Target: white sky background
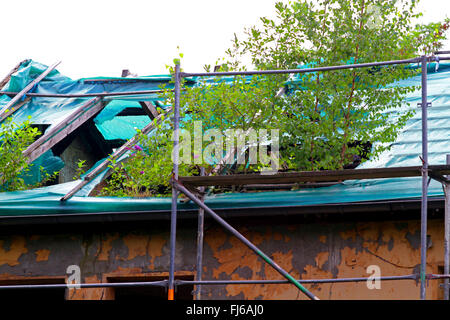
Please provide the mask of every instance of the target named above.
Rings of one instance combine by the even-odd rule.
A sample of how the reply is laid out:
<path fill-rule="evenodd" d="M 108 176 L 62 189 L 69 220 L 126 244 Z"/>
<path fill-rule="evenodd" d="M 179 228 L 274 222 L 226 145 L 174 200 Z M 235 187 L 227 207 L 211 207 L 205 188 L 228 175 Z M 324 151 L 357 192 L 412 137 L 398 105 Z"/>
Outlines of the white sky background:
<path fill-rule="evenodd" d="M 213 64 L 230 47 L 234 32 L 242 36 L 244 28 L 258 23 L 261 16 L 275 16 L 274 4 L 277 0 L 138 0 L 73 0 L 69 1 L 57 0 L 16 0 L 0 2 L 0 29 L 2 33 L 0 49 L 0 79 L 20 61 L 29 58 L 48 65 L 61 60 L 58 70 L 65 75 L 74 79 L 92 76 L 120 76 L 123 68 L 140 75 L 161 74 L 167 73 L 165 65 L 172 63 L 172 59 L 177 56 L 177 45 L 184 54 L 181 66 L 188 72 L 201 72 L 205 64 Z M 441 20 L 450 15 L 450 0 L 422 0 L 419 8 L 424 14 L 420 22 L 425 23 Z M 450 50 L 450 40 L 443 49 Z"/>

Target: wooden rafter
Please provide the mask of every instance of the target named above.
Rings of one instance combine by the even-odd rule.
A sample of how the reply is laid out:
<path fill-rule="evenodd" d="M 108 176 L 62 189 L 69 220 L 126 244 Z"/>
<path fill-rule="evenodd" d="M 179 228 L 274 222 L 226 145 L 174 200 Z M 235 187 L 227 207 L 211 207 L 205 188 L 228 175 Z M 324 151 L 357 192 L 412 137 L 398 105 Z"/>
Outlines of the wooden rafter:
<path fill-rule="evenodd" d="M 27 161 L 32 162 L 78 128 L 87 121 L 96 115 L 106 106 L 108 102 L 104 102 L 101 98 L 95 98 L 85 103 L 50 131 L 46 133 L 27 148 L 23 153 L 28 158 Z"/>
<path fill-rule="evenodd" d="M 154 118 L 158 117 L 159 114 L 156 108 L 152 102 L 148 101 L 141 101 L 139 102 L 142 108 L 149 117 L 153 120 Z"/>
<path fill-rule="evenodd" d="M 69 199 L 77 192 L 81 189 L 99 174 L 110 166 L 116 167 L 119 163 L 111 164 L 110 158 L 116 159 L 120 157 L 130 148 L 139 141 L 139 135 L 137 134 L 129 140 L 114 152 L 109 158 L 105 160 L 89 173 L 85 176 L 83 180 L 63 197 L 59 200 L 64 201 Z M 141 134 L 147 134 L 157 126 L 172 110 L 170 107 L 164 114 L 161 114 L 150 123 L 141 130 Z"/>
<path fill-rule="evenodd" d="M 316 171 L 292 172 L 282 172 L 271 175 L 253 174 L 238 174 L 218 176 L 203 176 L 179 177 L 180 183 L 196 187 L 203 186 L 226 186 L 237 185 L 260 184 L 280 184 L 306 182 L 327 182 L 362 179 L 394 178 L 403 177 L 414 177 L 422 175 L 422 166 L 411 166 L 409 167 L 395 167 L 385 168 L 363 169 L 330 170 Z M 429 165 L 430 176 L 437 176 L 450 174 L 450 165 Z"/>
<path fill-rule="evenodd" d="M 11 115 L 21 107 L 22 106 L 18 106 L 14 107 L 15 104 L 21 100 L 23 96 L 24 96 L 37 84 L 42 80 L 61 63 L 57 62 L 49 67 L 43 72 L 35 79 L 29 83 L 29 84 L 10 100 L 6 106 L 1 110 L 4 111 L 0 116 L 0 122 L 2 121 Z"/>

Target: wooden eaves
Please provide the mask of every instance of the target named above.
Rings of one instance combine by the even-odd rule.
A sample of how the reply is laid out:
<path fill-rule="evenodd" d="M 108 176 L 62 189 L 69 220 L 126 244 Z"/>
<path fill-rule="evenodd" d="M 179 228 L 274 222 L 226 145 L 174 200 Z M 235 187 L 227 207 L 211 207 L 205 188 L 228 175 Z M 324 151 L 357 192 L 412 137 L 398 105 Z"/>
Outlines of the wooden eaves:
<path fill-rule="evenodd" d="M 264 174 L 239 174 L 216 176 L 201 176 L 179 177 L 179 183 L 190 187 L 213 186 L 221 186 L 265 184 L 282 184 L 295 183 L 318 182 L 330 182 L 347 180 L 370 179 L 389 178 L 414 177 L 422 175 L 422 166 L 409 166 L 407 167 L 373 168 L 367 169 L 355 169 L 333 170 L 313 171 L 291 172 L 282 172 L 270 175 Z M 450 174 L 450 165 L 430 165 L 428 169 L 430 177 L 441 182 L 448 182 L 444 175 Z"/>

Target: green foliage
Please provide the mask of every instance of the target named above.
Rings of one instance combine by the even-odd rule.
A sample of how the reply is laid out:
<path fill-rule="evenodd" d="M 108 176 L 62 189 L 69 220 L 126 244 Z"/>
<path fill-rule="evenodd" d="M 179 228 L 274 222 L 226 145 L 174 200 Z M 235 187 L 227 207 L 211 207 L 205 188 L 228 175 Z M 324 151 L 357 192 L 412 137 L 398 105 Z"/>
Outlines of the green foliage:
<path fill-rule="evenodd" d="M 276 3 L 276 19 L 261 18 L 262 27 L 252 27 L 246 30 L 246 39 L 241 41 L 235 37 L 232 48 L 227 51 L 230 66 L 237 68 L 245 57 L 250 58 L 256 69 L 286 69 L 302 67 L 317 67 L 411 58 L 423 54 L 428 54 L 440 47 L 448 26 L 448 22 L 414 26 L 412 21 L 421 15 L 414 13 L 417 1 L 371 0 L 330 0 L 314 1 L 300 0 L 288 4 Z M 278 127 L 283 132 L 281 144 L 282 150 L 281 154 L 285 167 L 300 170 L 339 169 L 352 162 L 353 156 L 361 154 L 361 143 L 375 143 L 367 156 L 376 157 L 392 143 L 412 113 L 407 111 L 399 112 L 405 94 L 418 88 L 392 86 L 393 82 L 417 75 L 417 70 L 400 66 L 386 66 L 378 68 L 351 69 L 329 72 L 302 74 L 291 79 L 290 94 L 286 95 L 282 111 L 272 118 L 272 126 Z M 387 114 L 395 110 L 398 116 L 391 117 Z"/>
<path fill-rule="evenodd" d="M 214 128 L 226 135 L 226 129 L 280 129 L 281 147 L 281 162 L 284 169 L 305 170 L 340 169 L 353 162 L 354 157 L 366 152 L 366 157 L 376 157 L 389 147 L 412 114 L 402 106 L 405 95 L 417 89 L 413 87 L 397 87 L 395 82 L 418 74 L 418 70 L 408 66 L 400 65 L 303 74 L 292 76 L 277 75 L 265 76 L 202 78 L 200 84 L 194 87 L 183 86 L 180 103 L 183 128 L 194 134 L 194 121 L 202 120 L 203 130 Z M 252 69 L 284 69 L 317 67 L 412 58 L 439 49 L 449 26 L 449 20 L 425 25 L 415 25 L 413 21 L 421 15 L 415 12 L 417 1 L 413 0 L 298 0 L 288 4 L 276 3 L 276 19 L 261 18 L 261 26 L 246 29 L 243 41 L 235 35 L 232 46 L 220 62 L 219 71 L 246 70 L 246 60 L 252 61 Z M 170 159 L 172 123 L 167 118 L 148 139 L 141 137 L 142 151 L 137 150 L 129 160 L 121 163 L 114 171 L 104 194 L 121 196 L 164 193 L 168 192 L 172 163 Z M 193 165 L 180 167 L 180 175 L 197 174 L 199 164 L 210 172 L 216 166 L 204 161 Z M 252 167 L 223 166 L 218 172 L 262 169 L 260 165 Z M 168 105 L 174 105 L 174 93 L 167 89 L 162 95 Z M 284 95 L 279 94 L 281 88 L 288 88 Z M 205 65 L 205 71 L 211 71 L 211 65 Z M 370 150 L 362 150 L 367 144 L 371 145 Z M 182 57 L 181 53 L 174 63 L 179 63 Z M 175 69 L 169 66 L 172 75 Z"/>
<path fill-rule="evenodd" d="M 225 140 L 230 129 L 240 129 L 243 133 L 252 128 L 256 132 L 260 129 L 271 129 L 275 123 L 273 119 L 281 111 L 282 99 L 273 94 L 282 87 L 283 77 L 274 77 L 254 76 L 248 77 L 237 76 L 233 77 L 218 77 L 211 79 L 205 79 L 201 85 L 193 87 L 185 87 L 180 98 L 180 110 L 181 118 L 189 118 L 189 121 L 183 121 L 182 128 L 190 133 L 192 138 L 201 136 L 209 129 L 213 129 L 224 137 L 223 146 L 225 148 Z M 195 161 L 196 164 L 205 167 L 208 173 L 217 165 L 217 161 L 212 163 L 204 157 L 202 162 Z M 167 90 L 163 96 L 168 104 L 173 105 L 174 101 L 173 92 Z M 252 170 L 256 167 L 242 165 L 237 167 L 234 166 L 234 170 Z M 202 127 L 202 132 L 195 131 L 194 121 L 201 121 Z M 202 139 L 202 150 L 214 140 Z M 195 159 L 200 155 L 192 148 L 191 159 Z M 223 64 L 220 71 L 230 70 L 228 64 Z M 226 167 L 222 166 L 220 171 Z"/>
<path fill-rule="evenodd" d="M 32 128 L 29 121 L 19 124 L 13 122 L 11 116 L 3 121 L 0 127 L 0 191 L 12 191 L 24 189 L 27 187 L 24 181 L 23 177 L 30 169 L 31 165 L 27 163 L 27 159 L 23 156 L 22 152 L 29 146 L 40 133 L 37 128 Z"/>
<path fill-rule="evenodd" d="M 143 135 L 138 129 L 139 138 L 139 142 L 129 149 L 129 157 L 125 159 L 118 159 L 110 158 L 110 167 L 112 171 L 111 177 L 107 180 L 107 184 L 102 190 L 100 195 L 105 196 L 130 197 L 143 196 L 162 196 L 167 195 L 171 192 L 170 181 L 172 170 L 172 162 L 171 158 L 173 142 L 171 137 L 172 133 L 171 128 L 157 125 L 158 130 L 158 134 Z M 185 165 L 180 165 L 179 172 L 180 175 L 189 175 L 192 170 Z"/>
<path fill-rule="evenodd" d="M 81 160 L 81 158 L 77 163 L 76 162 L 77 166 L 75 174 L 75 177 L 74 175 L 73 180 L 77 180 L 81 178 L 81 177 L 85 172 L 86 170 L 84 169 L 88 166 L 84 163 L 86 163 L 86 160 Z"/>
<path fill-rule="evenodd" d="M 414 51 L 414 48 L 416 48 L 417 53 L 421 54 L 430 55 L 434 52 L 442 48 L 443 42 L 446 38 L 446 33 L 450 26 L 450 19 L 446 18 L 443 22 L 428 23 L 427 25 L 421 24 L 416 25 L 411 33 L 405 38 L 404 45 L 406 47 L 410 47 L 409 51 L 410 50 Z"/>
<path fill-rule="evenodd" d="M 42 187 L 46 185 L 48 183 L 53 181 L 58 177 L 59 173 L 59 171 L 54 171 L 53 173 L 49 173 L 45 171 L 44 167 L 40 166 L 41 180 L 38 182 L 36 184 L 27 186 L 28 189 Z"/>

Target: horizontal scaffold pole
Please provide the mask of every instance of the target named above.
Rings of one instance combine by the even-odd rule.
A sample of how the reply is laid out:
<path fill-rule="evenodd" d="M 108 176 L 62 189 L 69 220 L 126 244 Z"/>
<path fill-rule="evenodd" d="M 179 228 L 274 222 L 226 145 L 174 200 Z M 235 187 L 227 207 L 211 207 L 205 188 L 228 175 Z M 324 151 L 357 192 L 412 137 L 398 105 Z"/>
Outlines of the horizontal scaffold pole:
<path fill-rule="evenodd" d="M 121 96 L 133 96 L 151 94 L 155 94 L 165 92 L 162 90 L 142 90 L 140 91 L 135 91 L 113 92 L 86 93 L 61 94 L 55 93 L 27 93 L 26 95 L 30 97 L 35 97 L 56 98 L 79 98 L 98 97 Z M 3 94 L 11 96 L 16 96 L 20 93 L 18 92 L 0 91 L 0 94 Z M 172 90 L 167 90 L 170 91 Z"/>
<path fill-rule="evenodd" d="M 167 287 L 168 280 L 160 280 L 162 281 L 142 282 L 103 283 L 91 283 L 69 284 L 35 284 L 13 285 L 0 285 L 0 290 L 19 289 L 56 289 L 67 288 L 71 289 L 76 288 L 88 288 L 119 287 L 145 287 L 158 286 Z M 205 285 L 242 285 L 265 284 L 290 284 L 291 282 L 287 280 L 204 280 L 200 281 L 180 280 L 175 280 L 175 284 L 178 286 L 185 285 L 196 285 L 200 284 Z M 357 278 L 320 279 L 302 279 L 296 280 L 300 283 L 318 284 L 321 283 L 336 283 L 359 282 L 363 282 L 370 279 L 366 277 L 361 277 Z M 411 274 L 413 275 L 395 276 L 386 276 L 376 279 L 382 281 L 405 280 L 416 280 L 420 276 L 417 274 Z M 427 275 L 427 279 L 436 279 L 449 278 L 450 275 L 440 275 L 431 274 Z"/>
<path fill-rule="evenodd" d="M 295 74 L 315 72 L 330 71 L 358 68 L 374 67 L 378 66 L 395 65 L 404 64 L 419 63 L 421 60 L 421 58 L 410 58 L 412 59 L 397 60 L 378 62 L 364 63 L 333 66 L 311 68 L 297 69 L 269 70 L 241 71 L 218 72 L 186 73 L 181 73 L 181 77 L 197 77 L 220 76 L 241 76 L 260 75 L 283 74 Z M 427 58 L 429 62 L 437 61 L 450 60 L 450 57 L 436 57 L 432 56 Z"/>
<path fill-rule="evenodd" d="M 239 284 L 243 285 L 252 284 L 289 284 L 292 283 L 288 280 L 204 280 L 200 281 L 182 280 L 176 280 L 177 285 L 220 285 Z M 300 283 L 310 284 L 329 283 L 336 283 L 359 282 L 364 282 L 370 280 L 374 280 L 373 278 L 363 277 L 358 277 L 356 278 L 348 278 L 326 279 L 298 279 L 297 281 Z M 418 274 L 410 274 L 412 275 L 396 276 L 386 276 L 377 278 L 376 280 L 384 281 L 401 280 L 418 280 Z"/>
<path fill-rule="evenodd" d="M 238 185 L 261 184 L 280 184 L 295 183 L 318 182 L 331 182 L 347 180 L 364 179 L 396 178 L 403 177 L 417 177 L 422 175 L 422 166 L 410 166 L 406 167 L 398 167 L 380 168 L 358 169 L 328 170 L 316 171 L 285 172 L 281 172 L 271 175 L 265 175 L 256 173 L 248 174 L 237 174 L 217 176 L 192 176 L 180 177 L 179 180 L 182 184 L 195 187 L 204 186 L 221 186 Z M 427 168 L 431 171 L 430 177 L 438 179 L 444 175 L 450 174 L 450 165 L 432 165 Z"/>
<path fill-rule="evenodd" d="M 69 284 L 71 283 L 63 284 L 35 284 L 13 285 L 0 285 L 0 290 L 16 289 L 61 289 L 65 288 L 72 289 L 83 288 L 87 288 L 120 287 L 139 287 L 160 286 L 167 287 L 167 280 L 160 280 L 162 281 L 146 282 L 134 282 L 112 283 L 91 283 Z"/>

